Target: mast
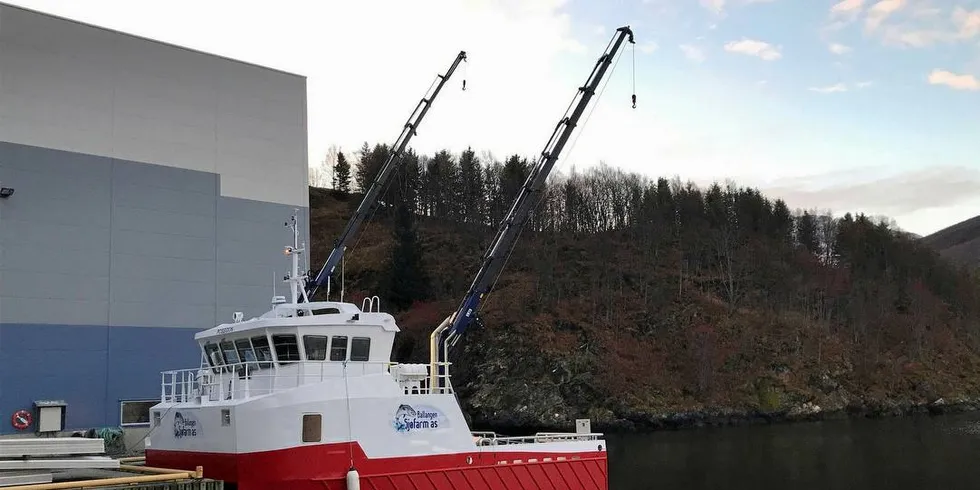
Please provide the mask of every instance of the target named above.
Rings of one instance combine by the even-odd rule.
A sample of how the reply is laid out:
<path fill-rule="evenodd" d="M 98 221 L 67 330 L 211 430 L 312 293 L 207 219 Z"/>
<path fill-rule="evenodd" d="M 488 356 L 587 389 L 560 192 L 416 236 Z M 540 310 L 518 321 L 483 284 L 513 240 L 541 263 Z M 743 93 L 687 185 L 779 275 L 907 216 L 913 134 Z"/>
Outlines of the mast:
<path fill-rule="evenodd" d="M 298 211 L 297 209 L 285 225 L 291 229 L 293 237 L 293 245 L 285 247 L 283 253 L 291 259 L 291 268 L 289 273 L 285 276 L 284 280 L 289 283 L 292 304 L 297 304 L 301 298 L 304 302 L 309 302 L 309 298 L 305 290 L 302 286 L 307 279 L 305 272 L 300 272 L 299 265 L 299 256 L 306 252 L 305 247 L 305 243 L 301 245 L 299 242 L 299 229 L 297 221 L 297 215 Z"/>
<path fill-rule="evenodd" d="M 446 73 L 438 76 L 431 93 L 421 99 L 405 124 L 398 138 L 393 146 L 393 150 L 366 192 L 362 201 L 337 240 L 325 263 L 317 275 L 307 283 L 306 292 L 309 298 L 313 298 L 318 288 L 324 285 L 329 285 L 330 278 L 347 248 L 360 231 L 363 222 L 377 201 L 380 193 L 386 188 L 394 172 L 396 162 L 407 147 L 410 140 L 417 132 L 418 127 L 445 83 L 452 75 L 460 63 L 467 60 L 465 51 L 460 51 Z M 465 91 L 465 79 L 462 87 Z"/>
<path fill-rule="evenodd" d="M 634 44 L 633 33 L 628 25 L 617 29 L 605 51 L 599 58 L 585 84 L 579 88 L 569 107 L 571 114 L 567 111 L 559 122 L 510 209 L 500 224 L 496 235 L 483 257 L 481 266 L 469 290 L 457 310 L 434 330 L 430 338 L 431 365 L 430 386 L 441 389 L 448 386 L 445 374 L 449 348 L 455 345 L 470 324 L 475 320 L 483 299 L 493 286 L 531 213 L 539 201 L 548 176 L 552 168 L 593 96 L 612 61 L 625 41 Z M 443 342 L 443 335 L 448 328 L 449 333 Z"/>

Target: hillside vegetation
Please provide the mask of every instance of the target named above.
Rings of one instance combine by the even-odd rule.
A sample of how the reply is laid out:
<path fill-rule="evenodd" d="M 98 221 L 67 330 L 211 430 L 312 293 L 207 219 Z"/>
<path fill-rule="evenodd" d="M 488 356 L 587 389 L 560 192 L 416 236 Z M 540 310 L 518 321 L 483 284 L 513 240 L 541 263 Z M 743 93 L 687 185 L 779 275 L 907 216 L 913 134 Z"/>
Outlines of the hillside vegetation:
<path fill-rule="evenodd" d="M 499 428 L 569 428 L 574 418 L 591 417 L 595 428 L 641 428 L 846 414 L 891 414 L 971 406 L 980 394 L 980 289 L 973 275 L 946 262 L 932 249 L 879 221 L 849 214 L 838 217 L 789 210 L 783 201 L 767 199 L 754 189 L 716 185 L 703 189 L 675 180 L 650 180 L 601 166 L 586 172 L 555 176 L 482 311 L 483 326 L 471 328 L 456 349 L 453 383 L 476 426 Z M 411 155 L 345 263 L 345 299 L 358 301 L 365 295 L 379 295 L 403 328 L 396 346 L 395 361 L 427 361 L 429 332 L 457 307 L 479 266 L 480 258 L 529 170 L 529 162 L 515 155 L 500 163 L 467 151 L 458 156 L 443 152 L 430 156 Z M 310 188 L 314 266 L 321 264 L 362 195 Z M 362 190 L 386 155 L 387 147 L 364 145 L 352 188 Z"/>
<path fill-rule="evenodd" d="M 980 216 L 978 216 L 955 224 L 922 238 L 922 242 L 937 250 L 941 256 L 955 263 L 961 264 L 975 268 L 980 262 Z"/>

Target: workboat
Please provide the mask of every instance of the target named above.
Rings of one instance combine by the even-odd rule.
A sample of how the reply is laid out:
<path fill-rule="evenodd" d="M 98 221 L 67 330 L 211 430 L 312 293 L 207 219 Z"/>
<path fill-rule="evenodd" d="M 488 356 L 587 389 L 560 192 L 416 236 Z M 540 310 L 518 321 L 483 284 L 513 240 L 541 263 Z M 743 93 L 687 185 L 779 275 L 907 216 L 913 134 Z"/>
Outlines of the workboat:
<path fill-rule="evenodd" d="M 327 301 L 304 301 L 307 275 L 299 270 L 298 256 L 303 253 L 294 215 L 292 219 L 293 244 L 283 250 L 291 260 L 291 271 L 286 277 L 291 297 L 274 296 L 270 311 L 249 320 L 236 311 L 231 322 L 195 334 L 203 356 L 199 368 L 162 372 L 160 403 L 150 409 L 151 430 L 146 439 L 146 465 L 191 470 L 203 465 L 205 476 L 234 484 L 241 490 L 422 489 L 607 489 L 606 445 L 600 434 L 590 433 L 588 421 L 581 421 L 575 433 L 540 433 L 527 437 L 503 437 L 491 432 L 471 432 L 450 383 L 448 363 L 404 364 L 389 362 L 398 327 L 392 315 L 381 311 L 377 297 L 365 298 L 361 304 Z"/>
<path fill-rule="evenodd" d="M 508 437 L 470 430 L 451 383 L 449 353 L 469 325 L 476 323 L 481 302 L 490 291 L 541 195 L 548 175 L 623 42 L 635 43 L 629 26 L 619 28 L 554 131 L 489 246 L 471 286 L 456 312 L 448 316 L 430 335 L 430 361 L 426 364 L 390 363 L 394 339 L 399 329 L 393 316 L 381 310 L 378 296 L 364 298 L 362 304 L 313 300 L 318 287 L 326 284 L 329 299 L 331 275 L 390 179 L 403 151 L 440 89 L 466 55 L 462 50 L 431 92 L 422 99 L 319 273 L 313 278 L 299 268 L 299 256 L 305 254 L 294 215 L 290 223 L 293 241 L 283 251 L 291 261 L 291 271 L 285 275 L 291 298 L 274 295 L 270 310 L 248 321 L 237 311 L 231 321 L 194 335 L 203 355 L 199 368 L 162 372 L 160 403 L 150 409 L 151 428 L 146 441 L 146 463 L 152 466 L 192 470 L 202 465 L 206 476 L 234 484 L 241 490 L 440 489 L 607 489 L 607 448 L 601 434 L 592 433 L 590 420 L 577 420 L 573 433 L 539 433 L 532 436 Z"/>

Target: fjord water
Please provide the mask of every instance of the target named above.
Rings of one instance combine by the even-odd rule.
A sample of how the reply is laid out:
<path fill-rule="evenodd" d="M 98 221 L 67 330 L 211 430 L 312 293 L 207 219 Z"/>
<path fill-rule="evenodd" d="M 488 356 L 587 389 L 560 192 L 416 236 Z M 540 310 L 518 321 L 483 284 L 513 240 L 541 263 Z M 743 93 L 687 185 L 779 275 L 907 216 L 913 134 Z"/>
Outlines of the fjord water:
<path fill-rule="evenodd" d="M 914 416 L 879 419 L 861 419 L 655 432 L 644 434 L 611 434 L 607 436 L 608 450 L 610 490 L 684 489 L 785 490 L 867 489 L 910 490 L 980 488 L 980 413 Z"/>

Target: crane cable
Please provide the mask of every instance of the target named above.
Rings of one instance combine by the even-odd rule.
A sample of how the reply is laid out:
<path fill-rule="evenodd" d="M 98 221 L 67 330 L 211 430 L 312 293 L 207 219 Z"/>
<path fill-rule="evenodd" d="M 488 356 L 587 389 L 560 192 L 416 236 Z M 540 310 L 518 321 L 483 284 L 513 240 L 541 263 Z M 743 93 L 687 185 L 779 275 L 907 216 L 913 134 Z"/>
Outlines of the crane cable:
<path fill-rule="evenodd" d="M 587 125 L 590 118 L 599 103 L 607 85 L 612 78 L 623 52 L 620 51 L 610 69 L 609 73 L 596 96 L 590 109 L 583 122 L 577 126 L 580 128 L 573 139 L 569 148 L 561 162 L 556 164 L 559 170 L 568 161 L 569 157 L 573 152 L 579 138 Z M 516 247 L 511 247 L 506 256 L 504 262 L 487 291 L 481 305 L 480 309 L 484 308 L 489 302 L 491 296 L 502 273 L 510 259 Z M 632 96 L 633 108 L 635 108 L 635 55 L 634 53 L 633 76 L 634 92 Z M 544 199 L 539 199 L 533 206 L 528 215 L 529 220 L 532 213 L 541 203 Z M 519 239 L 525 227 L 521 226 L 515 239 L 515 242 Z M 576 96 L 573 100 L 569 107 L 575 102 Z"/>

